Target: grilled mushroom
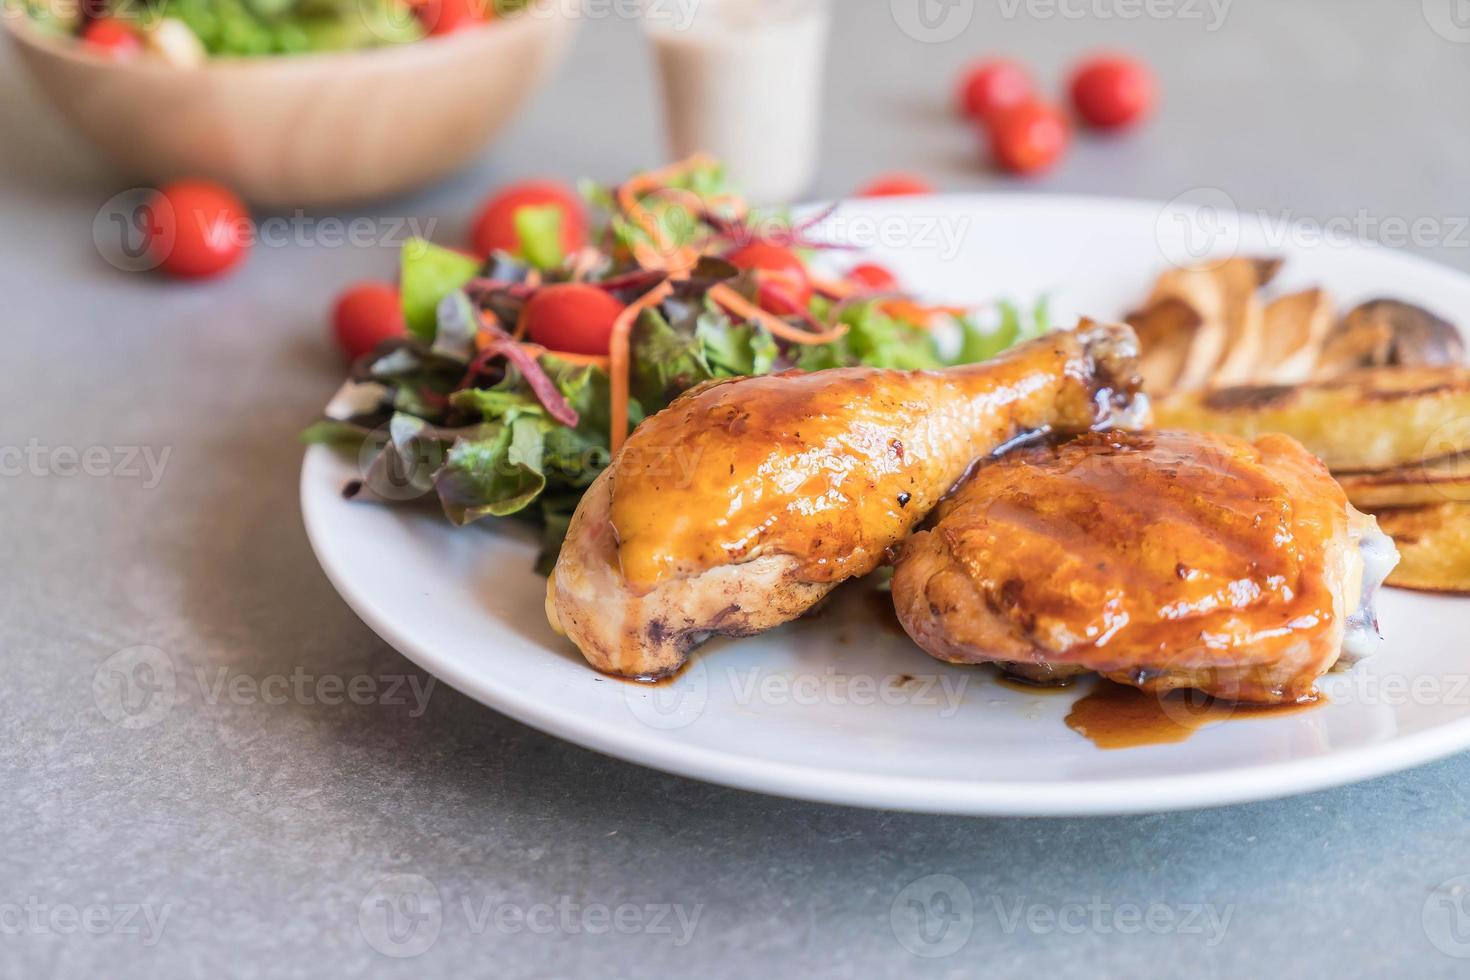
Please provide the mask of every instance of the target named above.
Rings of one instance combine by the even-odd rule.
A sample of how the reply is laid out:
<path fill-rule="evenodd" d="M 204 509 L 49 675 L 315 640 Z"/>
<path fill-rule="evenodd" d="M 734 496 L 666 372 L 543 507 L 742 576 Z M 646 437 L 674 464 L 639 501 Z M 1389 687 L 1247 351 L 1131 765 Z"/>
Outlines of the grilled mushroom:
<path fill-rule="evenodd" d="M 1463 339 L 1455 326 L 1425 309 L 1399 300 L 1381 298 L 1368 301 L 1351 310 L 1328 336 L 1318 360 L 1317 371 L 1318 375 L 1328 375 L 1363 367 L 1427 366 L 1457 364 L 1463 361 L 1465 352 Z"/>

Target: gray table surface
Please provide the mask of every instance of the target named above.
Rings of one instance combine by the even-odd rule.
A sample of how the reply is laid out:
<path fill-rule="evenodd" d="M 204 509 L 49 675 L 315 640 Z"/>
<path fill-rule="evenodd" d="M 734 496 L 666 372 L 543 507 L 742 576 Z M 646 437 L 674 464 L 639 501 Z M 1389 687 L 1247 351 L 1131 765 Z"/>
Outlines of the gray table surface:
<path fill-rule="evenodd" d="M 1207 812 L 1097 820 L 964 820 L 811 805 L 718 788 L 636 767 L 546 737 L 440 686 L 420 713 L 410 705 L 331 703 L 310 694 L 266 698 L 292 672 L 351 680 L 428 679 L 374 636 L 340 601 L 312 558 L 297 510 L 298 430 L 335 386 L 341 367 L 322 335 L 323 310 L 342 282 L 391 270 L 390 248 L 259 247 L 238 276 L 190 287 L 110 270 L 93 249 L 90 226 L 100 204 L 121 187 L 41 106 L 10 53 L 0 56 L 0 295 L 4 295 L 0 447 L 39 446 L 51 462 L 0 479 L 0 627 L 9 679 L 0 698 L 4 849 L 0 857 L 0 968 L 7 976 L 366 975 L 616 976 L 1151 975 L 1466 975 L 1451 928 L 1470 924 L 1465 894 L 1439 885 L 1470 870 L 1470 756 L 1340 790 Z M 1371 222 L 1425 218 L 1442 230 L 1414 247 L 1467 270 L 1465 165 L 1470 159 L 1470 45 L 1414 2 L 1227 0 L 1220 22 L 1206 2 L 1157 0 L 1137 19 L 1128 1 L 955 3 L 944 10 L 973 20 L 956 40 L 921 43 L 899 31 L 886 1 L 839 0 L 818 194 L 841 194 L 884 167 L 917 169 L 948 190 L 1011 189 L 977 164 L 973 137 L 946 114 L 954 70 L 973 53 L 1002 48 L 1040 66 L 1053 83 L 1076 53 L 1108 44 L 1140 52 L 1161 74 L 1167 102 L 1155 124 L 1133 139 L 1082 141 L 1058 173 L 1024 188 L 1167 199 L 1195 187 L 1223 188 L 1242 208 Z M 535 173 L 615 179 L 660 157 L 652 81 L 636 24 L 613 16 L 587 24 L 565 69 L 478 166 L 432 190 L 346 215 L 438 217 L 441 240 L 460 237 L 468 208 L 496 181 Z M 94 673 L 110 656 L 140 645 L 162 649 L 178 667 L 177 704 L 143 729 L 115 725 L 93 694 Z M 889 921 L 905 885 L 933 874 L 974 903 L 945 939 L 928 946 Z M 422 899 L 418 933 L 387 936 L 374 918 L 387 889 L 405 887 Z M 64 450 L 92 448 L 93 473 L 68 476 Z M 1173 926 L 1140 925 L 1133 916 L 1155 904 L 1171 910 Z"/>

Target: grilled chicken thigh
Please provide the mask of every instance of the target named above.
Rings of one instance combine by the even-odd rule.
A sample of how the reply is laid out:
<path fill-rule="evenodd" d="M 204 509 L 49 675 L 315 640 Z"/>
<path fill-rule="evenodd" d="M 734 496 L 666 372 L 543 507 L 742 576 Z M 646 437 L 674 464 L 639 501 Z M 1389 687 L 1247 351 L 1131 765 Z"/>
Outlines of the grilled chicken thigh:
<path fill-rule="evenodd" d="M 553 627 L 569 636 L 595 668 L 619 675 L 653 679 L 678 669 L 690 649 L 713 634 L 750 635 L 799 617 L 845 579 L 870 573 L 964 474 L 973 461 L 1024 435 L 1042 432 L 1082 432 L 1148 410 L 1138 389 L 1136 341 L 1128 327 L 1084 324 L 1074 332 L 1055 332 L 988 362 L 936 372 L 854 368 L 738 379 L 712 383 L 691 391 L 642 424 L 581 500 L 548 587 L 546 612 Z"/>
<path fill-rule="evenodd" d="M 1266 434 L 1253 444 L 1234 437 L 1180 432 L 1096 432 L 1065 442 L 1025 448 L 983 465 L 940 509 L 936 526 L 909 539 L 898 561 L 891 589 L 899 618 L 915 641 L 936 658 L 957 663 L 997 662 L 1029 680 L 1047 681 L 1089 671 L 1154 692 L 1190 687 L 1237 701 L 1268 703 L 1297 701 L 1312 693 L 1316 679 L 1345 653 L 1350 657 L 1371 651 L 1376 629 L 1370 598 L 1398 557 L 1371 517 L 1354 510 L 1323 464 L 1287 436 Z"/>

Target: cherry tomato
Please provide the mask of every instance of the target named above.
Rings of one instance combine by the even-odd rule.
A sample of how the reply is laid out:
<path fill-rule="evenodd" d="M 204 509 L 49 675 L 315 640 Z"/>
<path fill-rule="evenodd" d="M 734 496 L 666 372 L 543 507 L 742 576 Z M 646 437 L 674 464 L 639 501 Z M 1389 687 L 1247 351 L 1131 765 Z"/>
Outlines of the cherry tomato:
<path fill-rule="evenodd" d="M 1032 174 L 1041 172 L 1053 166 L 1065 151 L 1069 141 L 1068 123 L 1062 113 L 1053 107 L 1040 102 L 1032 102 L 1001 111 L 989 121 L 989 132 L 992 156 L 1002 168 L 1018 174 Z"/>
<path fill-rule="evenodd" d="M 849 270 L 847 274 L 848 279 L 869 290 L 881 292 L 887 292 L 896 291 L 899 287 L 897 279 L 891 271 L 880 265 L 872 263 L 862 263 Z"/>
<path fill-rule="evenodd" d="M 332 332 L 339 346 L 348 358 L 354 359 L 372 350 L 383 340 L 404 335 L 405 325 L 398 289 L 388 283 L 376 282 L 363 282 L 352 285 L 341 293 L 334 304 L 331 320 Z"/>
<path fill-rule="evenodd" d="M 934 193 L 934 188 L 929 182 L 915 175 L 899 173 L 893 173 L 880 176 L 862 187 L 855 194 L 859 197 L 886 197 L 895 196 L 926 195 Z"/>
<path fill-rule="evenodd" d="M 493 17 L 493 12 L 488 5 L 488 0 L 421 0 L 415 7 L 415 14 L 430 36 L 440 36 L 473 26 Z"/>
<path fill-rule="evenodd" d="M 1152 73 L 1138 61 L 1122 56 L 1101 56 L 1083 62 L 1073 74 L 1070 86 L 1071 97 L 1078 114 L 1089 125 L 1102 129 L 1115 129 L 1127 127 L 1141 120 L 1151 112 L 1156 100 L 1156 84 Z"/>
<path fill-rule="evenodd" d="M 594 286 L 578 283 L 564 283 L 545 287 L 537 291 L 528 302 L 525 312 L 528 334 L 532 340 L 550 350 L 589 355 L 606 355 L 609 351 L 609 339 L 615 321 L 625 306 L 605 291 Z"/>
<path fill-rule="evenodd" d="M 103 17 L 89 22 L 82 31 L 81 36 L 83 43 L 110 57 L 117 58 L 129 57 L 142 51 L 142 43 L 138 35 L 126 21 L 113 17 Z"/>
<path fill-rule="evenodd" d="M 561 240 L 563 251 L 570 254 L 582 248 L 587 239 L 587 222 L 580 198 L 570 189 L 559 183 L 548 180 L 528 180 L 506 186 L 485 201 L 475 221 L 472 238 L 475 251 L 485 258 L 498 249 L 514 255 L 520 247 L 515 225 L 515 212 L 522 207 L 558 206 L 562 209 Z"/>
<path fill-rule="evenodd" d="M 167 185 L 157 191 L 152 202 L 152 214 L 146 235 L 150 255 L 164 273 L 181 278 L 200 278 L 218 275 L 237 264 L 250 246 L 252 238 L 248 212 L 243 203 L 227 188 L 205 180 L 182 180 Z"/>
<path fill-rule="evenodd" d="M 757 270 L 772 288 L 762 290 L 761 305 L 770 312 L 782 315 L 807 311 L 813 294 L 810 277 L 804 263 L 794 252 L 783 246 L 757 241 L 744 246 L 725 257 L 742 270 Z"/>
<path fill-rule="evenodd" d="M 984 121 L 999 111 L 1034 99 L 1036 92 L 1035 84 L 1027 70 L 1016 62 L 1005 59 L 990 59 L 973 64 L 962 77 L 959 93 L 959 104 L 962 114 L 977 121 Z"/>

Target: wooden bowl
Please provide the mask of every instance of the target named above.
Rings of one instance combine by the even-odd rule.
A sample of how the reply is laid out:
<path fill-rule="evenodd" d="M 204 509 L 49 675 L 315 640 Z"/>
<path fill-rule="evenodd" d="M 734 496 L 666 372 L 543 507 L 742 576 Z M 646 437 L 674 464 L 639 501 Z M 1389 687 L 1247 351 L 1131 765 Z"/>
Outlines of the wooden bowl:
<path fill-rule="evenodd" d="M 443 37 L 364 51 L 212 60 L 197 68 L 181 68 L 143 57 L 120 62 L 97 57 L 70 38 L 48 36 L 20 18 L 4 18 L 23 60 L 57 110 L 130 178 L 153 184 L 188 175 L 221 181 L 252 202 L 268 207 L 305 207 L 344 204 L 382 197 L 433 181 L 463 166 L 496 134 L 545 79 L 564 50 L 577 22 L 559 2 L 536 4 L 514 16 Z"/>

